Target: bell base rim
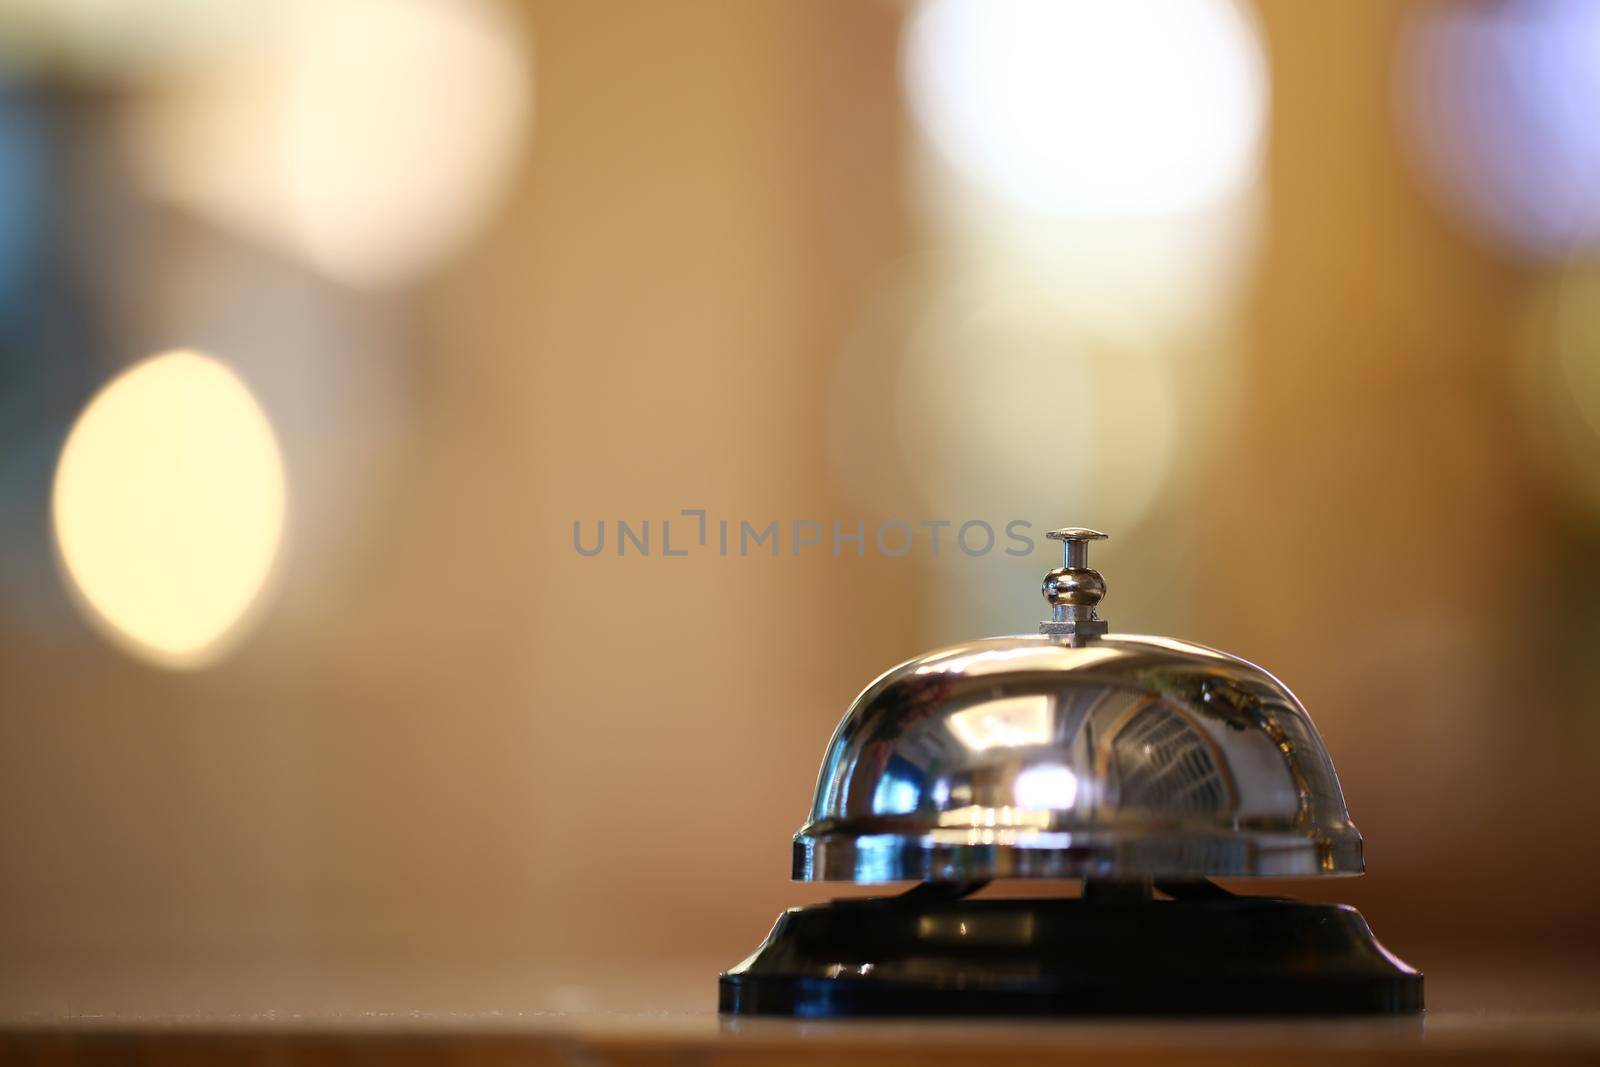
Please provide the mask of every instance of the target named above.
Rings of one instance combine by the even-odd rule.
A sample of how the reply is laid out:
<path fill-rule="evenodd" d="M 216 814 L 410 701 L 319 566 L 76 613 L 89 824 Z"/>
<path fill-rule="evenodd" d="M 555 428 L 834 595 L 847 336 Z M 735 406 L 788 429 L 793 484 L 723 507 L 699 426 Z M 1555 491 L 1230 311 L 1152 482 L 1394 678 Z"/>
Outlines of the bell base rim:
<path fill-rule="evenodd" d="M 785 911 L 756 954 L 719 977 L 719 1010 L 723 1015 L 816 1018 L 970 1016 L 1101 1017 L 1129 1016 L 1182 1017 L 1407 1016 L 1424 1011 L 1423 975 L 1384 949 L 1352 906 L 1255 897 L 1129 902 L 1091 902 L 1079 899 L 975 900 L 905 897 L 843 900 Z"/>

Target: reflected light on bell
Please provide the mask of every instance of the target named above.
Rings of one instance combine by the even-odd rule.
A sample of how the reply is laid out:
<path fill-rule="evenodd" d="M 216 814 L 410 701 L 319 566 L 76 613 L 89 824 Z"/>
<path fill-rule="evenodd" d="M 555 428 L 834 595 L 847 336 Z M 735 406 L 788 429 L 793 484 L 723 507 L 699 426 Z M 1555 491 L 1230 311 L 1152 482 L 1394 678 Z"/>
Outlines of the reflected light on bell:
<path fill-rule="evenodd" d="M 938 821 L 941 827 L 1003 828 L 1026 827 L 1044 827 L 1049 825 L 1050 819 L 1044 812 L 1020 807 L 971 805 L 938 813 Z M 980 842 L 986 844 L 998 843 L 991 837 Z M 1016 838 L 1005 838 L 1001 843 L 1013 843 Z"/>
<path fill-rule="evenodd" d="M 920 797 L 920 789 L 915 781 L 886 774 L 880 781 L 874 792 L 872 803 L 872 810 L 875 814 L 886 815 L 908 814 L 916 810 Z"/>
<path fill-rule="evenodd" d="M 1045 744 L 1050 740 L 1052 719 L 1050 698 L 1043 696 L 1026 696 L 996 699 L 951 715 L 948 721 L 949 727 L 962 744 L 973 751 L 983 751 L 993 748 L 1011 748 Z"/>
<path fill-rule="evenodd" d="M 89 403 L 67 437 L 56 470 L 52 507 L 56 541 L 63 568 L 92 619 L 133 654 L 167 667 L 193 667 L 209 662 L 221 653 L 263 591 L 282 541 L 285 518 L 285 479 L 279 447 L 267 417 L 242 381 L 218 360 L 190 351 L 174 351 L 148 359 L 115 378 Z"/>
<path fill-rule="evenodd" d="M 1444 203 L 1472 227 L 1511 249 L 1540 257 L 1560 257 L 1573 248 L 1600 244 L 1600 127 L 1595 117 L 1600 104 L 1600 5 L 1587 0 L 1512 0 L 1504 3 L 1433 6 L 1410 28 L 1403 53 L 1401 112 L 1417 150 L 1422 174 Z"/>
<path fill-rule="evenodd" d="M 1017 775 L 1014 785 L 1014 796 L 1019 806 L 1029 809 L 1068 810 L 1075 805 L 1078 789 L 1078 777 L 1071 769 L 1060 765 L 1043 764 L 1026 768 Z"/>
<path fill-rule="evenodd" d="M 531 117 L 530 63 L 518 30 L 490 0 L 294 0 L 264 11 L 262 40 L 205 68 L 168 76 L 173 87 L 140 95 L 129 105 L 124 129 L 138 174 L 153 192 L 253 238 L 288 251 L 335 280 L 366 289 L 407 283 L 447 256 L 474 233 L 508 180 Z"/>
<path fill-rule="evenodd" d="M 1031 210 L 1060 214 L 1161 214 L 1198 208 L 1226 198 L 1254 181 L 1267 102 L 1265 65 L 1254 25 L 1234 0 L 1147 0 L 1110 4 L 1092 0 L 924 0 L 908 22 L 902 50 L 902 77 L 913 114 L 928 139 L 951 166 L 977 184 Z"/>

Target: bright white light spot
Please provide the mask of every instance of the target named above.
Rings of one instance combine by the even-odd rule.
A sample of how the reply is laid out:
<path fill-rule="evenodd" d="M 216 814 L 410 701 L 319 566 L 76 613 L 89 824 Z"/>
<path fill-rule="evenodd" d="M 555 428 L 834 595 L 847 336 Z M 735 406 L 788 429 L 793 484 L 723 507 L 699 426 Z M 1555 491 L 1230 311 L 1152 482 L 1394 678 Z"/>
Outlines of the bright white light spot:
<path fill-rule="evenodd" d="M 172 79 L 176 87 L 140 97 L 131 110 L 128 134 L 139 173 L 156 193 L 298 256 L 331 277 L 356 286 L 378 288 L 408 282 L 462 244 L 481 222 L 506 180 L 530 120 L 531 78 L 519 34 L 492 0 L 289 0 L 271 11 L 252 51 Z"/>
<path fill-rule="evenodd" d="M 1026 768 L 1018 774 L 1014 784 L 1014 796 L 1018 806 L 1027 809 L 1067 810 L 1074 806 L 1078 789 L 1078 779 L 1075 773 L 1066 766 L 1044 764 Z"/>
<path fill-rule="evenodd" d="M 486 5 L 455 0 L 343 0 L 322 5 L 292 54 L 287 80 L 285 157 L 292 225 L 307 251 L 333 275 L 358 283 L 380 284 L 409 275 L 451 245 L 469 228 L 506 169 L 525 111 L 526 81 L 522 61 Z"/>
<path fill-rule="evenodd" d="M 64 568 L 93 618 L 133 652 L 165 666 L 195 666 L 212 659 L 260 595 L 281 544 L 285 511 L 285 479 L 278 445 L 266 416 L 240 378 L 220 363 L 198 353 L 175 351 L 142 362 L 110 382 L 86 407 L 65 442 L 56 472 L 53 501 L 54 530 Z"/>
<path fill-rule="evenodd" d="M 945 159 L 967 178 L 1027 208 L 1060 214 L 1167 213 L 1205 206 L 1248 186 L 1257 172 L 1266 98 L 1266 71 L 1254 26 L 1233 0 L 925 0 L 910 19 L 903 44 L 902 68 L 906 94 L 921 129 Z"/>

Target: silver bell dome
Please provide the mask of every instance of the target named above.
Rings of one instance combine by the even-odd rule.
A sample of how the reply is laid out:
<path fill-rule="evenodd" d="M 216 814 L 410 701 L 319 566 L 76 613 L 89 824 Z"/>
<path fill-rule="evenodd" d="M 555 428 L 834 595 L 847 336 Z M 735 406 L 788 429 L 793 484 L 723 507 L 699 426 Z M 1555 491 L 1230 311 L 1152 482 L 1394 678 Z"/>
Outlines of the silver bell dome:
<path fill-rule="evenodd" d="M 888 670 L 853 702 L 828 745 L 809 818 L 794 839 L 793 875 L 797 880 L 878 883 L 899 881 L 974 882 L 1000 878 L 1169 879 L 1351 875 L 1363 872 L 1361 836 L 1350 822 L 1336 773 L 1307 712 L 1283 683 L 1252 663 L 1203 646 L 1166 638 L 1108 633 L 1096 610 L 1106 588 L 1103 577 L 1087 566 L 1087 544 L 1106 535 L 1071 527 L 1048 535 L 1065 543 L 1065 564 L 1046 575 L 1043 592 L 1053 611 L 1038 634 L 983 639 L 930 652 Z"/>

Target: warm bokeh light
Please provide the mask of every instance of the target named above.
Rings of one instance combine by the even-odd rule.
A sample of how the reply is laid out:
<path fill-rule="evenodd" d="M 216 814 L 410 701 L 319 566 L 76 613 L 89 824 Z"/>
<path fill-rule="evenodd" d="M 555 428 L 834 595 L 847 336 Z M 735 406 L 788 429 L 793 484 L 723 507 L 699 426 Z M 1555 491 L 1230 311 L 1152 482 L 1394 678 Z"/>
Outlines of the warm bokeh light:
<path fill-rule="evenodd" d="M 908 22 L 902 57 L 905 90 L 922 130 L 950 165 L 979 185 L 1029 209 L 1064 214 L 1136 214 L 1176 212 L 1212 204 L 1247 186 L 1255 176 L 1267 96 L 1264 64 L 1253 23 L 1232 0 L 1148 0 L 1128 5 L 1078 0 L 925 0 Z"/>
<path fill-rule="evenodd" d="M 901 90 L 930 150 L 912 156 L 909 192 L 939 250 L 908 273 L 888 330 L 869 322 L 838 364 L 829 426 L 831 455 L 852 491 L 875 505 L 937 515 L 1086 516 L 1127 536 L 1183 491 L 1224 427 L 1237 363 L 1236 315 L 1256 257 L 1264 200 L 1260 174 L 1269 81 L 1254 16 L 1235 0 L 1150 0 L 1138 3 L 925 0 L 909 13 L 900 42 Z M 1023 593 L 997 598 L 995 589 L 1025 590 L 1036 582 L 1037 560 L 999 556 L 974 567 L 943 559 L 934 613 L 950 632 L 1013 632 L 1038 610 Z"/>
<path fill-rule="evenodd" d="M 895 410 L 907 472 L 933 514 L 987 513 L 1001 515 L 1027 504 L 1041 514 L 1092 513 L 1103 523 L 1127 530 L 1146 515 L 1174 467 L 1179 419 L 1177 375 L 1133 322 L 1086 324 L 1052 303 L 1048 294 L 1017 290 L 1006 301 L 948 301 L 925 307 L 900 371 Z"/>
<path fill-rule="evenodd" d="M 1524 436 L 1551 488 L 1568 502 L 1585 509 L 1592 518 L 1600 520 L 1600 268 L 1574 268 L 1548 278 L 1531 300 L 1523 325 L 1519 383 Z"/>
<path fill-rule="evenodd" d="M 210 660 L 258 599 L 278 553 L 285 521 L 285 478 L 278 446 L 268 419 L 242 381 L 219 361 L 193 352 L 175 351 L 151 358 L 115 378 L 86 407 L 65 442 L 56 472 L 52 507 L 57 544 L 67 575 L 96 620 L 133 652 L 166 666 L 194 666 Z"/>
<path fill-rule="evenodd" d="M 527 133 L 531 112 L 530 62 L 502 7 L 488 0 L 330 0 L 286 4 L 249 58 L 190 72 L 168 89 L 147 94 L 129 109 L 128 137 L 142 179 L 159 195 L 296 255 L 339 282 L 376 289 L 411 281 L 471 237 L 496 201 Z"/>
<path fill-rule="evenodd" d="M 995 552 L 980 561 L 948 553 L 928 562 L 942 573 L 934 603 L 940 641 L 977 633 L 1007 633 L 1032 626 L 1041 607 L 1037 591 L 1041 562 L 1050 558 L 1040 533 L 1061 513 L 1091 516 L 1095 525 L 1129 534 L 1178 493 L 1215 446 L 1233 407 L 1234 368 L 1219 356 L 1219 334 L 1196 335 L 1169 306 L 1119 293 L 1102 278 L 1078 282 L 1073 272 L 1031 279 L 994 249 L 973 253 L 971 270 L 948 270 L 892 291 L 867 317 L 836 360 L 830 380 L 827 457 L 842 487 L 863 506 L 891 515 L 989 519 L 998 527 L 1014 517 L 1032 521 L 1036 552 L 1016 558 Z M 1123 583 L 1117 596 L 1124 604 L 1132 589 Z"/>
<path fill-rule="evenodd" d="M 1600 102 L 1600 6 L 1586 0 L 1513 0 L 1504 4 L 1436 6 L 1424 12 L 1408 35 L 1401 74 L 1402 108 L 1408 141 L 1415 144 L 1422 174 L 1444 203 L 1469 224 L 1507 247 L 1531 255 L 1561 257 L 1571 249 L 1600 243 L 1600 126 L 1594 118 Z"/>
<path fill-rule="evenodd" d="M 287 141 L 284 148 L 292 226 L 300 244 L 329 274 L 359 284 L 384 284 L 413 274 L 468 234 L 505 177 L 526 116 L 528 82 L 524 62 L 492 5 L 456 0 L 343 0 L 319 5 L 293 50 L 284 88 Z"/>

